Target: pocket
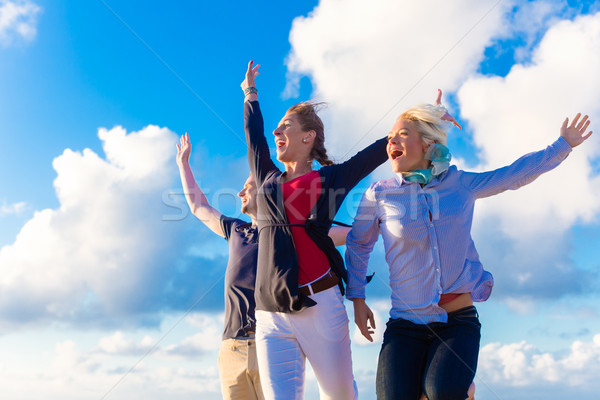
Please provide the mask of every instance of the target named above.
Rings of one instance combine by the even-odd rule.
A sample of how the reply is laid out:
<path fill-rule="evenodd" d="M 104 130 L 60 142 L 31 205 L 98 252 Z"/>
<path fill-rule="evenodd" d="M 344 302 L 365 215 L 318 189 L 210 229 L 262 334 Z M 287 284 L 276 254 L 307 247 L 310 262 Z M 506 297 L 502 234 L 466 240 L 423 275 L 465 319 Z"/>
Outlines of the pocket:
<path fill-rule="evenodd" d="M 325 340 L 337 342 L 349 334 L 349 321 L 343 300 L 338 288 L 336 286 L 334 290 L 328 289 L 327 298 L 321 298 L 316 307 L 322 306 L 317 311 L 315 318 L 315 329 L 321 338 Z"/>
<path fill-rule="evenodd" d="M 478 316 L 476 311 L 472 313 L 459 314 L 452 317 L 448 322 L 452 324 L 470 327 L 477 330 L 477 332 L 480 332 L 481 326 Z"/>

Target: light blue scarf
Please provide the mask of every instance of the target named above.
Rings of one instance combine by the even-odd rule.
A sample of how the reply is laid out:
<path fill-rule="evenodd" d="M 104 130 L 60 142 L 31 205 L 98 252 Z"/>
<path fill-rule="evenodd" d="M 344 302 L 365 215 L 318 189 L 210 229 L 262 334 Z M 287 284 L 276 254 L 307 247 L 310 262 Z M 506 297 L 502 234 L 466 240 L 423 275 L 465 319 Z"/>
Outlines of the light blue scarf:
<path fill-rule="evenodd" d="M 427 184 L 431 182 L 431 180 L 437 177 L 449 168 L 451 158 L 451 154 L 448 148 L 442 144 L 433 143 L 429 147 L 424 157 L 425 159 L 430 160 L 432 166 L 428 169 L 419 169 L 408 172 L 401 172 L 406 181 L 419 183 L 422 184 Z"/>

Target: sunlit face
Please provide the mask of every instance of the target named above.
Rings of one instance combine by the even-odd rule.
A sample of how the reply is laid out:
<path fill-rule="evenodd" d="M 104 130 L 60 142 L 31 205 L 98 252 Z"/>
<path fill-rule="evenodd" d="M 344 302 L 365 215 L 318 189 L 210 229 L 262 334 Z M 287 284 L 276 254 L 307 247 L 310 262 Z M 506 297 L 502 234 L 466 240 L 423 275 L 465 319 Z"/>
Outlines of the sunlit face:
<path fill-rule="evenodd" d="M 388 136 L 388 140 L 387 151 L 388 157 L 392 164 L 393 171 L 397 173 L 402 172 L 408 172 L 417 169 L 424 169 L 429 167 L 429 161 L 424 158 L 428 147 L 422 140 L 412 121 L 402 119 L 398 119 L 393 126 Z"/>
<path fill-rule="evenodd" d="M 251 216 L 256 216 L 257 210 L 256 196 L 257 190 L 255 181 L 252 175 L 250 175 L 245 182 L 243 189 L 237 194 L 241 199 L 242 203 L 241 212 Z"/>
<path fill-rule="evenodd" d="M 295 162 L 307 160 L 313 145 L 314 131 L 303 131 L 302 127 L 297 115 L 293 113 L 286 113 L 286 114 L 273 132 L 275 140 L 277 155 L 277 159 L 282 162 Z"/>

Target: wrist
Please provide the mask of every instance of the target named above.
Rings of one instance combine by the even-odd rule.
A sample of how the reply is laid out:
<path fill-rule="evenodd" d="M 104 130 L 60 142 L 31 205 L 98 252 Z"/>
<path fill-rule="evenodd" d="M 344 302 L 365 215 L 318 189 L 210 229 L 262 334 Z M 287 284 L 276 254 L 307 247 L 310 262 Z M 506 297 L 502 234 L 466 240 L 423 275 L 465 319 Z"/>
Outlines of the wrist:
<path fill-rule="evenodd" d="M 353 297 L 355 298 L 350 298 L 351 301 L 353 301 L 353 303 L 365 303 L 365 298 L 357 297 Z"/>
<path fill-rule="evenodd" d="M 244 96 L 244 101 L 255 101 L 259 98 L 258 97 L 256 93 L 250 93 Z"/>
<path fill-rule="evenodd" d="M 247 96 L 250 94 L 258 94 L 258 91 L 256 87 L 252 86 L 249 86 L 243 89 L 243 91 L 245 96 Z"/>

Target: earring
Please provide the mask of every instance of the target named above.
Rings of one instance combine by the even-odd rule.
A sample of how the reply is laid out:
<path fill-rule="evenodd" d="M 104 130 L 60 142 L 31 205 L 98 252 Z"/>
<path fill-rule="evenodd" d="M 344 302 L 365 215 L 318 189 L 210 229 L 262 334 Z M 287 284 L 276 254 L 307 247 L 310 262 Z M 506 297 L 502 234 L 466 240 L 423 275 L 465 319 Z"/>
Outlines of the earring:
<path fill-rule="evenodd" d="M 303 143 L 307 143 L 308 142 L 307 138 L 303 138 Z"/>

